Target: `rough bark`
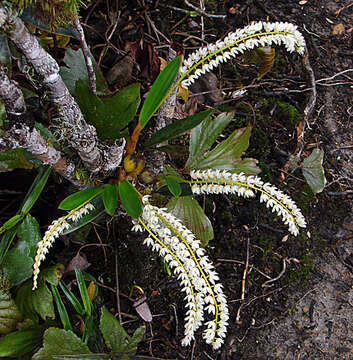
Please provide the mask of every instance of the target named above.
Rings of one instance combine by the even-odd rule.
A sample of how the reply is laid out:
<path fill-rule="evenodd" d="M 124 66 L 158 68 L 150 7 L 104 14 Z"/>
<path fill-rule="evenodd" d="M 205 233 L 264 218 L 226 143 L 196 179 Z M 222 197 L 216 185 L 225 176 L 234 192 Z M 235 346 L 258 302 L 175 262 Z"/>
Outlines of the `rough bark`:
<path fill-rule="evenodd" d="M 62 122 L 63 126 L 68 127 L 68 143 L 77 151 L 85 166 L 91 172 L 96 173 L 103 169 L 114 169 L 120 164 L 119 159 L 119 155 L 121 152 L 120 161 L 121 159 L 125 144 L 119 145 L 115 144 L 109 152 L 116 156 L 112 159 L 105 154 L 107 153 L 99 143 L 96 130 L 93 126 L 86 123 L 80 109 L 74 99 L 69 92 L 59 73 L 59 67 L 55 60 L 40 46 L 35 36 L 29 33 L 21 19 L 16 16 L 10 9 L 5 6 L 0 6 L 0 27 L 24 55 L 32 65 L 43 82 L 50 92 L 51 100 L 57 105 L 58 109 L 59 117 Z"/>

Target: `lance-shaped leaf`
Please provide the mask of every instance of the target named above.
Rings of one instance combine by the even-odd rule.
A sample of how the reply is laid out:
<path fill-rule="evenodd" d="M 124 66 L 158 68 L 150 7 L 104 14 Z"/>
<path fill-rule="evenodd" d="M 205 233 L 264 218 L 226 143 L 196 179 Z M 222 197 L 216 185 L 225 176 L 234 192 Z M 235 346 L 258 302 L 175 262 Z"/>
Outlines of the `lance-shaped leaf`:
<path fill-rule="evenodd" d="M 92 201 L 94 199 L 99 195 L 103 193 L 104 189 L 103 187 L 98 186 L 96 187 L 90 188 L 79 191 L 69 196 L 62 201 L 59 206 L 59 209 L 65 210 L 69 211 L 74 209 L 86 202 Z"/>
<path fill-rule="evenodd" d="M 324 151 L 319 149 L 314 149 L 310 155 L 306 158 L 305 158 L 303 162 L 302 167 L 303 174 L 305 178 L 313 193 L 320 193 L 325 188 L 326 180 L 323 166 L 322 165 L 323 161 Z"/>
<path fill-rule="evenodd" d="M 167 141 L 176 137 L 186 132 L 187 131 L 192 129 L 211 116 L 214 110 L 208 110 L 189 116 L 180 120 L 177 120 L 161 129 L 157 131 L 148 139 L 144 143 L 145 147 L 151 147 L 160 143 Z"/>
<path fill-rule="evenodd" d="M 214 236 L 212 224 L 196 200 L 191 196 L 183 196 L 185 197 L 173 198 L 168 202 L 167 207 L 170 212 L 179 219 L 195 234 L 197 238 L 201 240 L 203 246 L 206 246 L 209 240 L 213 239 Z"/>
<path fill-rule="evenodd" d="M 20 210 L 21 213 L 26 214 L 28 213 L 37 200 L 41 193 L 46 183 L 51 172 L 51 167 L 49 167 L 45 169 L 42 168 L 39 173 L 36 177 L 27 193 L 23 202 L 23 204 Z"/>
<path fill-rule="evenodd" d="M 124 180 L 119 182 L 119 196 L 122 203 L 122 204 L 129 215 L 134 218 L 138 218 L 141 215 L 142 211 L 142 207 L 140 199 L 137 193 L 132 185 L 125 179 Z"/>
<path fill-rule="evenodd" d="M 171 177 L 166 175 L 163 175 L 163 179 L 165 180 L 169 190 L 172 194 L 173 196 L 177 197 L 181 195 L 182 191 L 181 185 L 180 185 L 178 181 Z"/>
<path fill-rule="evenodd" d="M 158 76 L 153 84 L 143 105 L 140 113 L 139 120 L 140 126 L 142 130 L 145 126 L 149 120 L 160 106 L 168 93 L 168 91 L 174 82 L 178 73 L 180 65 L 180 57 L 178 56 L 169 63 L 167 65 Z"/>
<path fill-rule="evenodd" d="M 190 134 L 189 157 L 187 162 L 185 166 L 188 169 L 194 169 L 201 156 L 208 150 L 209 150 L 214 143 L 227 125 L 232 121 L 234 115 L 233 111 L 228 113 L 223 113 L 219 115 L 214 119 L 210 118 L 206 119 L 200 124 L 192 130 Z"/>

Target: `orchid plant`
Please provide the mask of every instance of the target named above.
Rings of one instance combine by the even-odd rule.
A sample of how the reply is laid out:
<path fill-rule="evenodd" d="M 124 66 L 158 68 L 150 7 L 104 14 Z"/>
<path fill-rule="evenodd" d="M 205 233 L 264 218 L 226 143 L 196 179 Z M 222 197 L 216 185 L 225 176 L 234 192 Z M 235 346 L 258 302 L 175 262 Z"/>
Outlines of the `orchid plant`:
<path fill-rule="evenodd" d="M 36 289 L 40 265 L 56 238 L 73 227 L 87 215 L 97 212 L 94 202 L 102 198 L 106 210 L 110 216 L 114 214 L 118 204 L 118 198 L 128 214 L 133 218 L 132 231 L 147 233 L 143 243 L 157 253 L 166 263 L 180 282 L 186 305 L 185 329 L 182 345 L 187 346 L 194 340 L 196 331 L 204 324 L 206 328 L 203 333 L 204 340 L 216 350 L 224 343 L 229 319 L 227 300 L 211 259 L 206 254 L 206 249 L 202 247 L 200 239 L 175 216 L 166 209 L 152 205 L 153 198 L 145 193 L 145 188 L 137 184 L 135 168 L 126 172 L 121 167 L 118 183 L 84 190 L 69 197 L 59 206 L 62 210 L 69 210 L 68 214 L 53 222 L 38 245 L 33 271 L 33 289 Z M 125 159 L 130 159 L 134 152 L 141 132 L 149 120 L 178 85 L 186 89 L 201 76 L 238 55 L 255 48 L 283 45 L 290 52 L 296 52 L 301 55 L 305 53 L 305 40 L 295 25 L 288 23 L 277 23 L 257 22 L 229 34 L 222 40 L 199 49 L 187 57 L 180 66 L 180 59 L 176 58 L 168 64 L 157 79 L 142 107 L 138 124 L 130 138 L 126 148 Z M 255 197 L 256 193 L 260 193 L 260 201 L 278 215 L 288 227 L 290 233 L 297 237 L 300 228 L 306 228 L 306 222 L 300 210 L 289 196 L 269 183 L 265 183 L 257 176 L 240 172 L 226 166 L 217 168 L 189 169 L 190 180 L 172 175 L 165 178 L 171 193 L 175 196 L 180 196 L 182 183 L 189 185 L 192 195 L 209 194 L 235 194 L 246 198 Z M 178 135 L 197 126 L 208 117 L 212 116 L 212 112 L 206 112 L 203 116 L 198 115 L 184 119 L 178 126 L 173 125 L 166 136 L 166 129 L 161 129 L 158 135 L 146 141 L 153 145 L 171 138 L 170 133 Z"/>

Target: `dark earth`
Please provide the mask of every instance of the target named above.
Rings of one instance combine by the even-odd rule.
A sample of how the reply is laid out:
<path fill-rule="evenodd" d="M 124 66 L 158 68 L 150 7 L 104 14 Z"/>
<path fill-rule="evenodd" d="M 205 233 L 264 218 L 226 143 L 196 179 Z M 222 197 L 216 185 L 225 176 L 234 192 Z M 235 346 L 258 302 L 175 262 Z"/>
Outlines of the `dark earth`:
<path fill-rule="evenodd" d="M 311 359 L 353 359 L 353 259 L 352 236 L 353 224 L 352 201 L 353 166 L 352 162 L 353 136 L 353 2 L 333 0 L 283 1 L 192 1 L 199 8 L 204 2 L 206 14 L 227 15 L 223 18 L 190 16 L 181 9 L 193 10 L 182 1 L 94 1 L 82 14 L 88 44 L 114 90 L 138 81 L 145 93 L 160 69 L 157 55 L 165 58 L 169 43 L 178 52 L 188 53 L 202 45 L 202 37 L 208 42 L 213 42 L 235 28 L 242 27 L 253 21 L 287 21 L 297 25 L 307 41 L 308 57 L 315 79 L 310 79 L 308 68 L 299 57 L 277 48 L 274 66 L 262 80 L 256 80 L 257 68 L 240 58 L 216 71 L 217 82 L 211 77 L 194 87 L 194 92 L 212 91 L 211 95 L 192 97 L 188 104 L 179 104 L 175 111 L 191 114 L 208 106 L 222 105 L 235 111 L 235 128 L 253 122 L 254 128 L 246 156 L 258 159 L 262 172 L 260 176 L 290 193 L 307 218 L 308 227 L 297 237 L 291 236 L 277 218 L 255 200 L 212 196 L 199 199 L 214 226 L 215 238 L 208 244 L 208 251 L 215 263 L 229 301 L 231 318 L 227 339 L 220 351 L 215 352 L 203 342 L 201 332 L 192 348 L 182 348 L 180 342 L 183 332 L 184 302 L 176 279 L 168 275 L 161 261 L 140 243 L 143 238 L 130 232 L 131 224 L 127 217 L 119 216 L 94 224 L 88 235 L 82 233 L 66 236 L 53 247 L 45 265 L 61 262 L 67 264 L 83 245 L 88 244 L 79 252 L 91 265 L 87 270 L 102 283 L 97 306 L 105 305 L 112 313 L 118 313 L 116 289 L 119 284 L 121 322 L 129 333 L 143 323 L 127 298 L 133 284 L 144 289 L 153 318 L 143 342 L 139 345 L 138 354 L 166 359 Z M 29 171 L 17 170 L 0 176 L 2 209 L 0 214 L 2 223 L 13 215 L 36 174 Z M 302 161 L 314 148 L 323 149 L 326 186 L 320 194 L 313 194 L 299 169 L 294 172 L 289 158 L 299 154 Z M 61 214 L 56 205 L 68 194 L 68 185 L 54 176 L 32 212 L 42 226 L 42 231 Z M 249 90 L 240 100 L 225 102 L 217 88 L 229 92 L 244 86 Z M 308 119 L 304 119 L 304 112 L 310 101 L 315 105 Z M 182 168 L 185 158 L 170 164 Z M 311 91 L 314 83 L 317 91 L 314 100 Z M 60 60 L 61 50 L 57 49 L 55 56 Z M 103 58 L 103 50 L 112 45 Z M 297 137 L 304 134 L 303 142 Z M 103 250 L 100 241 L 107 245 Z"/>

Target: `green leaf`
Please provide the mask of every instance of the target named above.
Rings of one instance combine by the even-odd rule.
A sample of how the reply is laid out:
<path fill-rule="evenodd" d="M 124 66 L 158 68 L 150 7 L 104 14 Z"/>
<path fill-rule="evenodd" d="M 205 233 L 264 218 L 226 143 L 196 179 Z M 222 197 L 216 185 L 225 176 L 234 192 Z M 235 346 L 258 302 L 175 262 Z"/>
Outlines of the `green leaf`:
<path fill-rule="evenodd" d="M 127 126 L 134 118 L 140 103 L 140 86 L 137 84 L 133 84 L 122 89 L 112 97 L 104 101 L 94 94 L 92 92 L 86 82 L 79 80 L 76 84 L 76 99 L 82 111 L 87 122 L 96 128 L 100 139 L 105 140 L 109 139 L 112 140 L 123 137 L 127 134 Z"/>
<path fill-rule="evenodd" d="M 99 186 L 98 186 L 79 191 L 69 196 L 62 201 L 59 206 L 59 209 L 70 211 L 78 207 L 84 203 L 86 203 L 92 200 L 98 196 L 99 195 L 103 193 L 104 189 L 103 187 Z"/>
<path fill-rule="evenodd" d="M 84 226 L 93 221 L 101 216 L 105 213 L 103 201 L 102 201 L 101 197 L 97 199 L 93 199 L 92 204 L 96 207 L 87 214 L 82 216 L 78 221 L 72 222 L 69 221 L 71 227 L 67 229 L 62 232 L 62 235 L 66 235 L 70 233 L 74 232 Z"/>
<path fill-rule="evenodd" d="M 122 204 L 129 215 L 134 218 L 138 218 L 141 215 L 142 211 L 142 207 L 140 199 L 136 191 L 132 185 L 125 179 L 124 180 L 119 182 L 119 196 L 122 203 Z"/>
<path fill-rule="evenodd" d="M 194 233 L 197 238 L 201 240 L 203 246 L 206 246 L 208 243 L 214 236 L 212 224 L 196 200 L 191 196 L 183 196 L 185 197 L 173 198 L 168 202 L 167 207 L 168 211 L 181 220 L 186 227 Z"/>
<path fill-rule="evenodd" d="M 76 81 L 80 79 L 85 81 L 88 85 L 88 74 L 86 65 L 82 49 L 76 51 L 70 48 L 66 50 L 65 54 L 64 61 L 67 67 L 60 67 L 60 74 L 62 78 L 69 90 L 71 94 L 76 95 L 75 90 L 76 85 Z M 97 94 L 105 95 L 109 92 L 107 84 L 92 55 L 91 57 L 96 76 Z"/>
<path fill-rule="evenodd" d="M 33 260 L 27 253 L 24 253 L 21 249 L 11 248 L 7 253 L 3 260 L 1 269 L 6 278 L 8 279 L 12 287 L 18 285 L 32 276 L 32 272 Z"/>
<path fill-rule="evenodd" d="M 23 221 L 19 226 L 17 231 L 18 241 L 16 245 L 16 248 L 22 251 L 27 253 L 30 257 L 34 258 L 35 254 L 36 254 L 37 248 L 39 242 L 42 238 L 40 230 L 39 224 L 36 219 L 29 214 L 27 214 Z"/>
<path fill-rule="evenodd" d="M 150 138 L 145 141 L 144 146 L 147 147 L 151 147 L 160 143 L 167 141 L 176 137 L 186 132 L 187 131 L 192 129 L 198 125 L 203 121 L 208 120 L 215 110 L 208 110 L 189 116 L 180 120 L 177 120 L 161 129 L 152 134 Z"/>
<path fill-rule="evenodd" d="M 0 246 L 0 263 L 1 265 L 7 252 L 10 247 L 10 246 L 16 235 L 18 227 L 16 226 L 5 232 L 1 239 Z"/>
<path fill-rule="evenodd" d="M 41 271 L 40 276 L 42 279 L 55 286 L 59 286 L 58 285 L 61 280 L 63 273 L 64 269 L 64 265 L 59 263 L 49 267 Z"/>
<path fill-rule="evenodd" d="M 35 326 L 17 331 L 6 335 L 0 339 L 0 357 L 19 357 L 31 352 L 32 351 L 41 344 L 43 329 L 44 328 Z"/>
<path fill-rule="evenodd" d="M 91 301 L 89 297 L 85 281 L 82 274 L 81 270 L 74 268 L 75 272 L 76 278 L 80 293 L 83 305 L 85 311 L 88 316 L 91 316 L 92 310 L 92 306 Z"/>
<path fill-rule="evenodd" d="M 16 214 L 4 223 L 0 228 L 0 234 L 11 229 L 15 226 L 23 219 L 24 215 L 22 214 Z"/>
<path fill-rule="evenodd" d="M 22 315 L 19 310 L 15 302 L 11 297 L 10 292 L 0 288 L 0 334 L 4 335 L 9 333 L 15 330 L 17 325 L 22 319 Z"/>
<path fill-rule="evenodd" d="M 260 174 L 261 170 L 257 165 L 258 161 L 256 159 L 250 158 L 242 158 L 244 159 L 235 162 L 233 171 L 236 173 L 240 173 L 242 172 L 248 175 L 254 175 Z"/>
<path fill-rule="evenodd" d="M 156 111 L 162 103 L 162 102 L 176 78 L 180 65 L 180 57 L 178 56 L 169 63 L 165 67 L 154 82 L 142 107 L 139 118 L 141 129 L 145 127 L 145 126 Z"/>
<path fill-rule="evenodd" d="M 228 113 L 223 113 L 219 115 L 214 119 L 210 118 L 205 120 L 199 125 L 191 131 L 190 136 L 189 154 L 189 158 L 185 166 L 188 169 L 194 169 L 201 156 L 208 150 L 209 150 L 214 143 L 227 125 L 232 121 L 234 115 L 233 111 Z"/>
<path fill-rule="evenodd" d="M 53 300 L 53 296 L 45 282 L 44 283 L 43 279 L 35 291 L 33 291 L 32 297 L 32 301 L 34 309 L 39 316 L 44 320 L 48 319 L 55 319 L 55 313 Z"/>
<path fill-rule="evenodd" d="M 35 322 L 39 321 L 38 320 L 38 314 L 44 321 L 48 318 L 53 319 L 55 318 L 55 314 L 52 294 L 51 293 L 43 279 L 38 280 L 38 286 L 36 290 L 32 292 L 32 281 L 30 280 L 21 286 L 17 293 L 16 299 L 16 303 L 22 314 L 26 317 L 31 319 Z"/>
<path fill-rule="evenodd" d="M 65 295 L 75 310 L 79 315 L 83 316 L 85 311 L 83 307 L 76 297 L 66 286 L 63 282 L 60 282 L 59 285 Z"/>
<path fill-rule="evenodd" d="M 202 156 L 197 163 L 194 164 L 193 168 L 202 170 L 203 169 L 216 169 L 234 171 L 236 164 L 240 159 L 244 151 L 248 148 L 249 144 L 249 140 L 251 133 L 252 127 L 249 127 L 238 129 L 233 132 L 228 138 L 219 144 L 213 149 Z"/>
<path fill-rule="evenodd" d="M 64 329 L 73 331 L 69 317 L 63 302 L 61 298 L 58 290 L 56 286 L 51 285 L 51 290 L 59 315 L 61 321 Z"/>
<path fill-rule="evenodd" d="M 172 194 L 172 195 L 177 197 L 181 195 L 182 191 L 182 190 L 181 186 L 178 181 L 173 178 L 169 176 L 163 175 L 163 179 L 166 181 L 168 188 Z"/>
<path fill-rule="evenodd" d="M 111 184 L 107 184 L 104 189 L 103 200 L 106 212 L 110 215 L 113 216 L 117 207 L 118 201 L 118 189 L 116 184 L 112 185 Z"/>
<path fill-rule="evenodd" d="M 120 354 L 124 352 L 126 342 L 129 337 L 127 333 L 114 316 L 103 306 L 101 311 L 102 311 L 100 320 L 100 324 L 99 326 L 102 333 L 107 346 L 111 349 L 113 353 Z"/>
<path fill-rule="evenodd" d="M 45 169 L 42 168 L 36 177 L 27 193 L 23 202 L 23 204 L 20 210 L 21 213 L 26 214 L 28 213 L 35 203 L 39 197 L 43 189 L 47 182 L 47 181 L 52 169 L 53 168 L 49 167 Z"/>
<path fill-rule="evenodd" d="M 142 326 L 137 329 L 129 340 L 126 346 L 125 353 L 131 355 L 135 355 L 137 350 L 138 343 L 141 341 L 145 334 L 146 327 L 144 326 Z"/>
<path fill-rule="evenodd" d="M 44 339 L 43 346 L 32 358 L 32 360 L 49 360 L 54 359 L 54 356 L 59 355 L 89 354 L 91 353 L 87 345 L 82 342 L 82 340 L 71 331 L 51 327 L 45 331 L 44 335 Z"/>
<path fill-rule="evenodd" d="M 0 173 L 3 172 L 11 171 L 17 168 L 28 169 L 32 169 L 33 165 L 28 161 L 24 154 L 24 150 L 21 148 L 16 148 L 18 149 L 3 151 L 5 152 L 0 152 Z"/>
<path fill-rule="evenodd" d="M 10 50 L 8 44 L 8 38 L 4 35 L 1 34 L 0 37 L 0 63 L 5 64 L 9 72 L 11 72 L 12 66 L 12 62 Z"/>
<path fill-rule="evenodd" d="M 322 166 L 324 154 L 324 151 L 319 149 L 314 149 L 310 155 L 306 158 L 305 158 L 303 162 L 302 167 L 303 174 L 307 182 L 314 194 L 322 192 L 326 184 L 326 180 L 323 166 Z"/>

